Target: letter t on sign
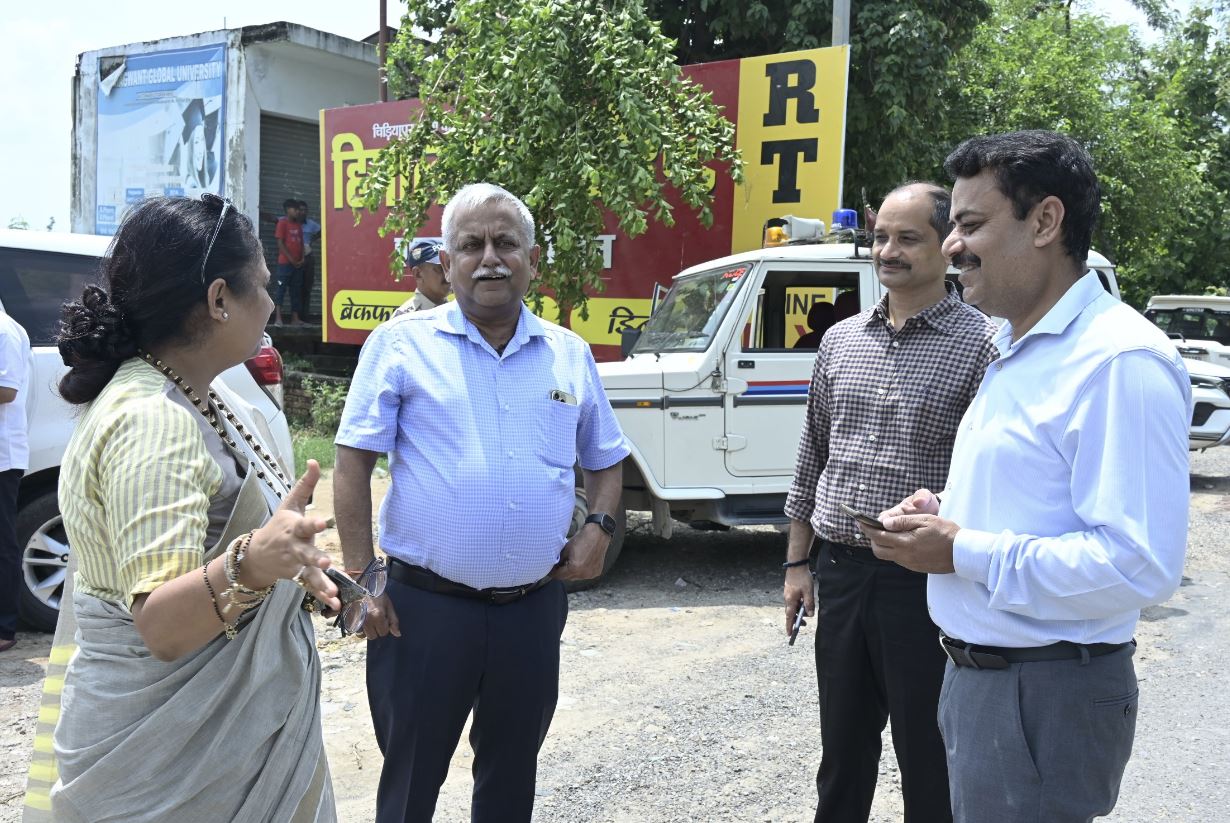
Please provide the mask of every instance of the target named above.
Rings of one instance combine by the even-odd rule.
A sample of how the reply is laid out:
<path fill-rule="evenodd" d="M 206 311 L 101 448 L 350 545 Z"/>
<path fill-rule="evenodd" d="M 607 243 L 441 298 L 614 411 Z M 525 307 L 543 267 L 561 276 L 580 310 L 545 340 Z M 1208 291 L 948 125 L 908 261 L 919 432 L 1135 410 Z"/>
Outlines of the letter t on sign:
<path fill-rule="evenodd" d="M 772 196 L 772 203 L 797 203 L 801 201 L 802 194 L 798 186 L 798 168 L 800 154 L 804 162 L 815 163 L 818 156 L 818 138 L 805 139 L 766 141 L 761 144 L 761 165 L 772 165 L 775 157 L 779 157 L 777 185 Z"/>

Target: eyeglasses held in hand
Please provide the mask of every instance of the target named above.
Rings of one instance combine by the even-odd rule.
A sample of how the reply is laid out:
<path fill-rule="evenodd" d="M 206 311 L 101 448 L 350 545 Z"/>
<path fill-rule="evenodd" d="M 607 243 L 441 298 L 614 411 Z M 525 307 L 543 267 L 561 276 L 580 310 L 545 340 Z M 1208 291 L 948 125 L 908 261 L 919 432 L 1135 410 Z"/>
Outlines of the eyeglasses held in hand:
<path fill-rule="evenodd" d="M 370 600 L 383 594 L 387 581 L 387 566 L 382 558 L 374 557 L 366 566 L 355 582 L 367 591 L 367 596 L 345 605 L 333 624 L 340 629 L 342 636 L 357 633 L 362 630 L 369 612 Z"/>
<path fill-rule="evenodd" d="M 205 275 L 206 267 L 210 254 L 220 232 L 229 209 L 234 207 L 230 200 L 211 193 L 203 193 L 200 197 L 201 201 L 208 204 L 221 203 L 222 206 L 218 221 L 211 235 L 202 260 L 200 271 L 201 284 L 206 285 Z"/>

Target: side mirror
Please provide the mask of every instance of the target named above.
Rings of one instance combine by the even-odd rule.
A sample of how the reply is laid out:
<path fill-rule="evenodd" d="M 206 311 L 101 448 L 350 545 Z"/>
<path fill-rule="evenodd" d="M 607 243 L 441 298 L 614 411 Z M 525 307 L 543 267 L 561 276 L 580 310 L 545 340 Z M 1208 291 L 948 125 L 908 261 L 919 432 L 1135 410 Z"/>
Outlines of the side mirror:
<path fill-rule="evenodd" d="M 641 332 L 641 328 L 625 328 L 621 330 L 621 340 L 620 349 L 622 358 L 626 359 L 630 354 L 639 339 Z"/>

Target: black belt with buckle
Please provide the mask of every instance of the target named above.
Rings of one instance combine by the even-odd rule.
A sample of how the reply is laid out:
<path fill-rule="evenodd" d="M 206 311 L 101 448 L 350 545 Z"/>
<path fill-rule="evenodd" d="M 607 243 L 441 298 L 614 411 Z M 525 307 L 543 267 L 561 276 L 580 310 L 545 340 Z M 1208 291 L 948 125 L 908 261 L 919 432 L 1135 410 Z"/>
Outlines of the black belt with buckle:
<path fill-rule="evenodd" d="M 939 640 L 941 647 L 953 663 L 958 666 L 979 669 L 1003 669 L 1014 663 L 1051 661 L 1069 659 L 1085 659 L 1109 654 L 1135 644 L 1135 640 L 1125 643 L 1103 643 L 1081 644 L 1063 641 L 1045 646 L 1018 648 L 975 645 L 941 634 Z"/>
<path fill-rule="evenodd" d="M 388 576 L 403 584 L 426 591 L 484 601 L 496 605 L 501 605 L 514 602 L 545 586 L 552 578 L 546 577 L 525 585 L 513 587 L 498 587 L 478 589 L 449 580 L 425 568 L 410 564 L 392 557 L 388 557 Z"/>

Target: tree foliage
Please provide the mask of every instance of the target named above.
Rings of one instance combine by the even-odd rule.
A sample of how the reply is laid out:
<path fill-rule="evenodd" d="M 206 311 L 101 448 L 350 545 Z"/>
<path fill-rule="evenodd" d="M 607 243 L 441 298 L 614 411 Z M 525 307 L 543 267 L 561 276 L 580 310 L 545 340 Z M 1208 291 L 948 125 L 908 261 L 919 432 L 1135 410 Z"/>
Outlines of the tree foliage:
<path fill-rule="evenodd" d="M 874 200 L 904 180 L 939 166 L 947 148 L 937 137 L 949 131 L 947 123 L 951 105 L 951 61 L 990 12 L 988 0 L 860 0 L 851 4 L 850 38 L 851 48 L 847 109 L 844 191 L 854 194 L 865 188 Z M 649 0 L 650 15 L 662 21 L 663 31 L 677 39 L 676 55 L 682 64 L 822 47 L 831 44 L 832 0 Z"/>
<path fill-rule="evenodd" d="M 382 230 L 410 234 L 423 224 L 429 205 L 445 202 L 463 184 L 478 181 L 496 182 L 522 198 L 536 218 L 539 244 L 552 250 L 540 265 L 539 287 L 550 288 L 561 307 L 584 307 L 586 289 L 600 288 L 601 250 L 595 237 L 602 233 L 604 208 L 630 236 L 644 231 L 650 218 L 674 224 L 666 184 L 708 224 L 712 218 L 709 162 L 717 161 L 741 178 L 741 164 L 734 150 L 734 128 L 703 91 L 681 76 L 669 41 L 638 0 L 490 0 L 445 4 L 432 0 L 411 0 L 399 34 L 389 53 L 390 83 L 396 93 L 416 92 L 422 105 L 408 133 L 389 144 L 371 170 L 364 204 L 375 209 L 399 176 L 407 182 Z M 416 37 L 415 30 L 438 34 L 438 41 Z"/>
<path fill-rule="evenodd" d="M 1103 212 L 1093 245 L 1118 263 L 1125 298 L 1138 305 L 1157 291 L 1203 291 L 1210 277 L 1198 260 L 1211 251 L 1208 235 L 1190 230 L 1224 214 L 1224 184 L 1209 178 L 1210 162 L 1226 139 L 1216 117 L 1199 116 L 1200 111 L 1212 112 L 1216 104 L 1208 62 L 1209 42 L 1173 28 L 1158 48 L 1147 49 L 1128 28 L 1072 9 L 1070 3 L 1029 0 L 997 0 L 995 12 L 954 62 L 957 93 L 947 142 L 950 146 L 969 135 L 1029 128 L 1048 128 L 1068 133 L 1091 150 L 1103 189 Z M 1225 231 L 1219 223 L 1214 234 L 1220 241 Z"/>
<path fill-rule="evenodd" d="M 1188 164 L 1199 176 L 1199 186 L 1174 190 L 1171 196 L 1182 208 L 1175 214 L 1182 222 L 1168 221 L 1173 231 L 1182 235 L 1182 246 L 1168 259 L 1142 271 L 1141 286 L 1151 293 L 1169 292 L 1200 293 L 1210 289 L 1223 292 L 1230 284 L 1230 149 L 1230 51 L 1224 27 L 1219 31 L 1214 13 L 1207 7 L 1194 7 L 1187 16 L 1169 29 L 1166 38 L 1150 52 L 1149 71 L 1141 78 L 1145 94 L 1179 129 Z"/>

